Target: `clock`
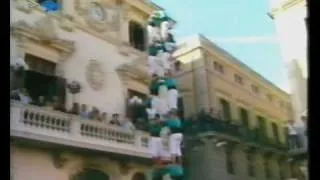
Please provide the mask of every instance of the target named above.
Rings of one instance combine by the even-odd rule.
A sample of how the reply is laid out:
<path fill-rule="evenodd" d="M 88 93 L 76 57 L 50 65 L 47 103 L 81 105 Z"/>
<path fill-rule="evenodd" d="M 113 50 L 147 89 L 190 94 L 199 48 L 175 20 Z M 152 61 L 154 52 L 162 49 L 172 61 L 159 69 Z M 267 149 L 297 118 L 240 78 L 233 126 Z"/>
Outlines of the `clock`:
<path fill-rule="evenodd" d="M 88 15 L 91 20 L 98 22 L 102 22 L 106 20 L 106 14 L 105 10 L 103 6 L 96 2 L 92 2 L 91 4 L 90 2 L 90 5 L 88 9 Z"/>

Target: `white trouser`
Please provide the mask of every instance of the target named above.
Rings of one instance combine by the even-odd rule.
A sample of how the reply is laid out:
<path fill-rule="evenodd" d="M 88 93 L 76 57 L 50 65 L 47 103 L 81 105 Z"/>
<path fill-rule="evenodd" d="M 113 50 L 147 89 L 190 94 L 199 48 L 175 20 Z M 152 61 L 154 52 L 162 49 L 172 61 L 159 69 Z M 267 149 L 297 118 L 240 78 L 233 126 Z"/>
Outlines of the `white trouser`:
<path fill-rule="evenodd" d="M 168 140 L 169 142 L 168 138 L 162 138 L 161 149 L 161 154 L 160 152 L 161 156 L 161 160 L 167 161 L 171 160 L 171 154 L 169 150 L 169 144 Z"/>
<path fill-rule="evenodd" d="M 168 94 L 168 89 L 166 85 L 161 85 L 158 90 L 158 97 L 161 99 L 167 100 Z"/>
<path fill-rule="evenodd" d="M 182 156 L 181 149 L 181 145 L 183 138 L 183 134 L 181 133 L 173 133 L 175 134 L 171 134 L 169 138 L 169 150 L 171 155 L 176 156 Z"/>
<path fill-rule="evenodd" d="M 174 109 L 172 108 L 177 109 L 178 107 L 178 93 L 177 89 L 169 89 L 168 92 L 168 108 L 170 109 Z"/>
<path fill-rule="evenodd" d="M 151 137 L 149 141 L 148 147 L 149 151 L 150 155 L 151 153 L 152 158 L 159 157 L 161 157 L 162 146 L 162 142 L 160 137 Z"/>
<path fill-rule="evenodd" d="M 169 22 L 167 21 L 165 21 L 161 23 L 160 28 L 161 29 L 160 32 L 161 36 L 163 40 L 167 40 L 169 31 Z"/>
<path fill-rule="evenodd" d="M 165 72 L 165 70 L 162 66 L 158 56 L 149 56 L 148 59 L 148 67 L 149 75 L 151 75 L 155 74 L 161 77 L 163 77 Z"/>
<path fill-rule="evenodd" d="M 162 54 L 161 52 L 161 58 L 163 67 L 165 70 L 166 71 L 170 70 L 170 59 L 171 55 L 167 52 L 163 52 Z"/>
<path fill-rule="evenodd" d="M 162 99 L 157 96 L 153 96 L 151 101 L 151 105 L 152 109 L 154 109 L 156 113 L 160 115 L 164 115 L 167 114 L 168 110 L 169 111 L 168 105 L 166 99 Z"/>
<path fill-rule="evenodd" d="M 147 26 L 148 38 L 148 44 L 151 45 L 156 41 L 159 41 L 161 39 L 160 34 L 160 29 L 156 27 L 154 27 L 150 25 Z"/>

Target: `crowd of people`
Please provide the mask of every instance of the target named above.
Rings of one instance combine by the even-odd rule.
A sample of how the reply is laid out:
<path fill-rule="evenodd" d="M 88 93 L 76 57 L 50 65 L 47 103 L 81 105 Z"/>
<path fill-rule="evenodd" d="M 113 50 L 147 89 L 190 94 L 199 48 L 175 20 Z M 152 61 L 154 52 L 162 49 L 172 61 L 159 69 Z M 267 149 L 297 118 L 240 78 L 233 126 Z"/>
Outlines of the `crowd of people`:
<path fill-rule="evenodd" d="M 99 121 L 99 122 L 112 125 L 112 126 L 116 126 L 121 127 L 128 130 L 133 131 L 135 130 L 135 125 L 131 122 L 130 118 L 126 117 L 120 118 L 120 114 L 116 113 L 111 114 L 111 117 L 108 117 L 108 113 L 100 111 L 97 107 L 92 107 L 91 110 L 88 110 L 88 106 L 85 104 L 80 104 L 75 101 L 70 109 L 66 109 L 64 103 L 57 96 L 53 96 L 51 99 L 47 98 L 47 99 L 43 96 L 38 96 L 38 98 L 34 99 L 31 98 L 26 89 L 21 89 L 15 90 L 11 92 L 10 99 L 16 102 L 27 105 L 32 105 L 40 107 L 48 110 L 57 111 L 78 116 L 82 119 L 87 120 Z"/>

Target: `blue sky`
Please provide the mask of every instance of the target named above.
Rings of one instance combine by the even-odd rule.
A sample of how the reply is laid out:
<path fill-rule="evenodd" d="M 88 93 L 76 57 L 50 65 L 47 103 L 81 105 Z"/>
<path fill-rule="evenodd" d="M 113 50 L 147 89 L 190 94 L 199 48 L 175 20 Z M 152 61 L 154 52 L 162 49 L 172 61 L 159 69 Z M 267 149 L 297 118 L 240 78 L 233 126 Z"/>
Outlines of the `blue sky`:
<path fill-rule="evenodd" d="M 267 15 L 270 0 L 153 0 L 153 2 L 165 8 L 168 14 L 178 22 L 178 24 L 174 32 L 177 40 L 200 33 L 204 35 L 218 45 L 226 50 L 259 73 L 267 79 L 273 82 L 281 88 L 287 90 L 287 82 L 283 64 L 281 60 L 279 45 L 276 39 L 276 35 L 274 23 Z"/>

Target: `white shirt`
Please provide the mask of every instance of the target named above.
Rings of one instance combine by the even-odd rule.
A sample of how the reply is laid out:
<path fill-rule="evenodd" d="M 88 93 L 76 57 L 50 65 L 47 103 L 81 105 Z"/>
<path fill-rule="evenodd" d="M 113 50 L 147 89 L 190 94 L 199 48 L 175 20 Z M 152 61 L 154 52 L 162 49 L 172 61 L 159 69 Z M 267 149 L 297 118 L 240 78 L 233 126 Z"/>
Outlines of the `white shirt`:
<path fill-rule="evenodd" d="M 295 128 L 294 129 L 294 125 L 292 125 L 288 124 L 287 127 L 288 127 L 288 131 L 289 135 L 297 135 L 297 132 Z"/>

